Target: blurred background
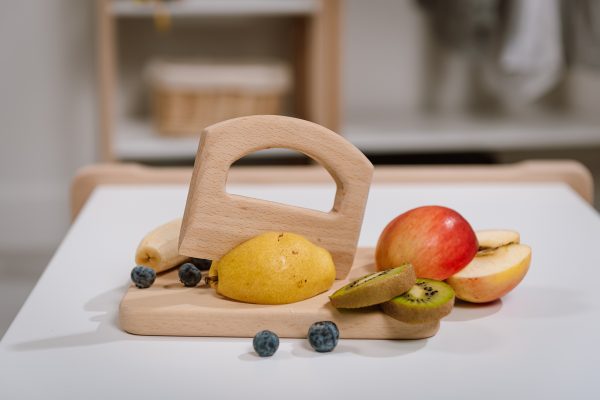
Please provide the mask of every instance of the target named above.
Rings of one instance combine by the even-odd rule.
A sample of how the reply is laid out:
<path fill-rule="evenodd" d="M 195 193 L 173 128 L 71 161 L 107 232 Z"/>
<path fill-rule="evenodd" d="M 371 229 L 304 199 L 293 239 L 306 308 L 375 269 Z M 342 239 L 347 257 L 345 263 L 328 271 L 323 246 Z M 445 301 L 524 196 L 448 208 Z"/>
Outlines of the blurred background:
<path fill-rule="evenodd" d="M 221 120 L 249 114 L 285 114 L 311 120 L 333 129 L 357 145 L 376 164 L 483 164 L 506 163 L 527 159 L 568 158 L 579 160 L 592 171 L 598 192 L 600 172 L 600 1 L 588 0 L 190 0 L 161 1 L 106 0 L 23 0 L 3 2 L 0 24 L 0 333 L 4 332 L 69 228 L 69 185 L 79 166 L 100 162 L 134 162 L 152 165 L 192 165 L 201 128 Z M 250 155 L 239 162 L 249 164 L 309 164 L 302 155 L 275 149 Z"/>

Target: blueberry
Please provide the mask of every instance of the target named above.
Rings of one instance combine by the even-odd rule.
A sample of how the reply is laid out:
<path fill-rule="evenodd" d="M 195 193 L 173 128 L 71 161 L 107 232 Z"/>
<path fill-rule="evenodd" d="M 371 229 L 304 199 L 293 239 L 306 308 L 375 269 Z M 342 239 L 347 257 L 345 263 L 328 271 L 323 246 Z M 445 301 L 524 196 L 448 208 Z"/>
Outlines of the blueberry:
<path fill-rule="evenodd" d="M 139 288 L 146 288 L 150 287 L 154 283 L 156 276 L 155 271 L 151 268 L 143 266 L 137 266 L 132 269 L 131 274 L 131 279 L 135 285 Z"/>
<path fill-rule="evenodd" d="M 201 272 L 194 264 L 190 263 L 185 263 L 180 266 L 178 273 L 180 281 L 187 287 L 194 287 L 200 282 L 201 278 Z"/>
<path fill-rule="evenodd" d="M 191 258 L 191 263 L 195 265 L 200 271 L 206 271 L 210 269 L 212 261 L 207 259 L 197 258 Z"/>
<path fill-rule="evenodd" d="M 269 357 L 273 355 L 277 350 L 279 346 L 279 339 L 277 335 L 273 332 L 268 330 L 264 330 L 259 332 L 254 336 L 253 343 L 253 347 L 257 354 L 261 357 Z"/>
<path fill-rule="evenodd" d="M 331 321 L 320 321 L 311 325 L 308 331 L 308 341 L 313 349 L 318 352 L 330 352 L 336 347 L 339 337 L 339 331 L 336 324 Z"/>

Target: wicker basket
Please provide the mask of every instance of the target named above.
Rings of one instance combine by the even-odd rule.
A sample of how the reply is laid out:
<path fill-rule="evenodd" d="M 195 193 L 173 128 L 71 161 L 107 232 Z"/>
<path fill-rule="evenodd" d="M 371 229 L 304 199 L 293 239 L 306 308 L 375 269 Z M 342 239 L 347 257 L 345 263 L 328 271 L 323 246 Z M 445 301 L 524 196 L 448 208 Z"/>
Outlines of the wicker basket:
<path fill-rule="evenodd" d="M 200 133 L 204 127 L 228 119 L 241 116 L 259 114 L 277 114 L 281 113 L 283 95 L 289 90 L 291 80 L 288 67 L 280 63 L 221 63 L 197 61 L 191 62 L 176 62 L 156 61 L 149 66 L 149 73 L 152 95 L 152 110 L 154 123 L 159 133 L 168 136 L 188 136 Z"/>

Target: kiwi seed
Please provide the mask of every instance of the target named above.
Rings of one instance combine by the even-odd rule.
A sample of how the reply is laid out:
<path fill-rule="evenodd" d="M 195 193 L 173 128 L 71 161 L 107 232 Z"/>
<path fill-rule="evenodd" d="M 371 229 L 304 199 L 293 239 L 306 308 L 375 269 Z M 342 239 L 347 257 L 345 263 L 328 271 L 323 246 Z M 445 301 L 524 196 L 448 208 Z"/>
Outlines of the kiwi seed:
<path fill-rule="evenodd" d="M 337 308 L 356 308 L 365 307 L 385 302 L 409 290 L 416 283 L 416 277 L 414 269 L 411 264 L 404 264 L 395 268 L 369 274 L 362 277 L 346 285 L 335 292 L 330 296 L 330 300 L 333 306 Z"/>
<path fill-rule="evenodd" d="M 407 323 L 424 323 L 438 320 L 449 314 L 453 308 L 455 295 L 453 289 L 446 283 L 429 279 L 417 279 L 416 284 L 409 290 L 401 295 L 381 304 L 381 308 L 385 313 L 398 320 Z"/>

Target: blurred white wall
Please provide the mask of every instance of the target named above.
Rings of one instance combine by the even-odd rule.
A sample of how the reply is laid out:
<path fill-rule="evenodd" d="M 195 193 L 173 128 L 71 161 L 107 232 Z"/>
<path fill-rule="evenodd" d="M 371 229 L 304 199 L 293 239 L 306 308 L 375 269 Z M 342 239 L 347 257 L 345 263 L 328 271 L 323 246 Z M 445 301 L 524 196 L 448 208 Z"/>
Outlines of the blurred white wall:
<path fill-rule="evenodd" d="M 0 269 L 10 263 L 1 255 L 29 252 L 50 254 L 60 242 L 69 225 L 68 191 L 71 178 L 78 167 L 95 161 L 97 136 L 95 50 L 95 0 L 19 0 L 3 2 L 0 21 Z M 423 103 L 427 84 L 426 54 L 429 40 L 423 17 L 413 0 L 345 0 L 343 44 L 343 112 L 347 117 L 355 115 L 397 112 L 405 115 L 417 112 Z M 586 114 L 598 114 L 599 74 L 582 72 L 574 74 L 570 80 L 575 108 Z M 455 104 L 460 87 L 445 87 L 449 104 Z M 450 82 L 458 82 L 461 74 L 451 74 Z"/>
<path fill-rule="evenodd" d="M 342 67 L 344 92 L 342 100 L 345 115 L 364 115 L 417 112 L 421 104 L 425 76 L 424 53 L 429 41 L 424 17 L 414 0 L 370 0 L 345 0 L 344 7 L 343 63 Z"/>
<path fill-rule="evenodd" d="M 77 167 L 94 161 L 96 157 L 95 144 L 96 138 L 94 44 L 94 2 L 75 0 L 21 0 L 3 2 L 0 17 L 0 121 L 0 254 L 28 251 L 52 251 L 60 241 L 69 226 L 68 195 L 69 183 Z"/>

